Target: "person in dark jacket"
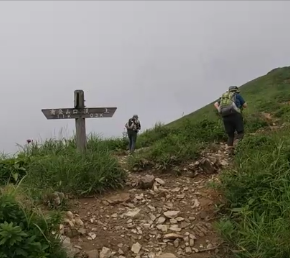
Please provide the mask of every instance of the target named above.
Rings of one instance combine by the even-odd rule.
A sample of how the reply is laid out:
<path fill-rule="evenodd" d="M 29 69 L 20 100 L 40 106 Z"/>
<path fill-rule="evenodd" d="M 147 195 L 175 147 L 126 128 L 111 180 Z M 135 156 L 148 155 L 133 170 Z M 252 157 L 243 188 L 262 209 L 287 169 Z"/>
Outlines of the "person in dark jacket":
<path fill-rule="evenodd" d="M 223 94 L 219 100 L 214 104 L 215 107 L 221 115 L 222 117 L 225 130 L 228 136 L 227 146 L 230 154 L 234 154 L 234 144 L 235 132 L 237 132 L 237 140 L 241 140 L 244 135 L 244 123 L 243 118 L 241 112 L 242 109 L 248 107 L 245 101 L 241 95 L 239 90 L 237 86 L 230 86 L 227 92 Z"/>
<path fill-rule="evenodd" d="M 133 117 L 129 119 L 125 126 L 126 127 L 129 140 L 129 152 L 132 154 L 134 152 L 136 144 L 137 139 L 137 135 L 140 130 L 141 130 L 141 126 L 140 122 L 138 118 L 138 115 L 134 115 Z"/>

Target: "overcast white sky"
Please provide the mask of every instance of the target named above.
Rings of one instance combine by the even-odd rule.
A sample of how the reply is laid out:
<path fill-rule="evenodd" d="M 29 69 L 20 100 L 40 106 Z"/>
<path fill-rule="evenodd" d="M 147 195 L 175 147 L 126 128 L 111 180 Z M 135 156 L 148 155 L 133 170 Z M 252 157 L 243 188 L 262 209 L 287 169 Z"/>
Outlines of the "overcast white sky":
<path fill-rule="evenodd" d="M 27 138 L 38 139 L 58 135 L 61 129 L 65 128 L 64 136 L 68 136 L 74 131 L 74 120 L 47 120 L 41 112 L 42 108 L 73 107 L 73 91 L 80 88 L 85 91 L 86 105 L 90 107 L 101 106 L 116 106 L 119 107 L 112 119 L 87 119 L 87 132 L 101 133 L 105 136 L 121 136 L 125 123 L 129 117 L 137 113 L 144 129 L 149 128 L 159 121 L 167 123 L 195 110 L 214 100 L 230 85 L 240 85 L 263 74 L 276 67 L 289 65 L 290 53 L 290 2 L 284 1 L 215 1 L 211 2 L 207 1 L 133 1 L 37 1 L 28 2 L 1 1 L 0 6 L 0 77 L 2 116 L 0 140 L 1 151 L 12 152 L 16 150 L 16 143 L 24 144 Z"/>

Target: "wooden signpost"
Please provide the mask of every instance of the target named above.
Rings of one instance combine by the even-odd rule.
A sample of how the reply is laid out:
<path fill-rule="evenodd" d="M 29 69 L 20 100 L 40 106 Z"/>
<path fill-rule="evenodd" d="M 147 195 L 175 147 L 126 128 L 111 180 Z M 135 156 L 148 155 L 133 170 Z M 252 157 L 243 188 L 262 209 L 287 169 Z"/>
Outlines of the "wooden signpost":
<path fill-rule="evenodd" d="M 44 115 L 47 119 L 75 119 L 76 133 L 76 142 L 77 148 L 81 151 L 85 151 L 87 143 L 86 133 L 85 118 L 111 118 L 114 114 L 118 107 L 97 107 L 89 108 L 85 106 L 84 101 L 85 103 L 84 96 L 84 90 L 74 90 L 74 108 L 66 108 L 44 109 L 41 110 Z"/>

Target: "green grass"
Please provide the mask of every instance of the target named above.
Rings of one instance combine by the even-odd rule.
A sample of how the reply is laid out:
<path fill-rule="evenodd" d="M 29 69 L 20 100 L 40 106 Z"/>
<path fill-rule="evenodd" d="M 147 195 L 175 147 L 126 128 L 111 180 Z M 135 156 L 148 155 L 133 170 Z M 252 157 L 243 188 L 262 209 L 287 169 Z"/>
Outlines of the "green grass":
<path fill-rule="evenodd" d="M 47 140 L 42 144 L 35 143 L 27 145 L 22 151 L 10 159 L 4 158 L 0 161 L 0 183 L 4 186 L 7 182 L 16 183 L 25 175 L 22 185 L 30 189 L 34 194 L 38 193 L 42 195 L 44 191 L 49 192 L 58 191 L 77 196 L 88 195 L 103 192 L 107 190 L 122 187 L 126 176 L 125 172 L 119 165 L 117 160 L 112 154 L 111 150 L 116 148 L 121 140 L 111 140 L 103 141 L 96 137 L 93 137 L 88 140 L 88 149 L 84 154 L 76 151 L 75 141 L 71 140 L 63 141 L 51 140 Z"/>
<path fill-rule="evenodd" d="M 150 160 L 154 164 L 159 165 L 165 169 L 168 169 L 173 166 L 197 157 L 200 149 L 209 143 L 226 139 L 221 119 L 217 113 L 213 106 L 214 101 L 204 107 L 173 122 L 166 125 L 158 124 L 152 129 L 146 131 L 139 136 L 137 144 L 137 148 L 149 147 L 147 151 L 136 155 L 131 160 L 130 164 L 135 167 L 144 159 Z M 248 104 L 248 108 L 243 111 L 246 133 L 252 133 L 269 126 L 269 121 L 263 117 L 262 112 L 271 113 L 275 118 L 280 120 L 275 122 L 279 124 L 289 120 L 290 116 L 290 106 L 284 103 L 290 100 L 290 67 L 283 68 L 275 69 L 267 74 L 245 84 L 240 87 L 241 93 Z"/>
<path fill-rule="evenodd" d="M 56 140 L 47 140 L 42 143 L 35 143 L 24 146 L 21 151 L 11 157 L 1 156 L 0 161 L 0 257 L 31 258 L 37 257 L 56 258 L 67 258 L 66 253 L 62 250 L 60 241 L 51 234 L 52 230 L 56 230 L 61 220 L 61 214 L 57 213 L 45 217 L 36 207 L 43 209 L 43 204 L 47 205 L 45 209 L 56 208 L 60 210 L 67 208 L 66 204 L 70 203 L 65 199 L 59 206 L 49 205 L 48 201 L 52 201 L 54 191 L 65 193 L 64 196 L 84 196 L 101 193 L 108 190 L 123 187 L 126 177 L 126 173 L 120 166 L 113 152 L 123 148 L 127 143 L 122 139 L 111 139 L 103 140 L 92 136 L 88 141 L 88 147 L 85 153 L 77 152 L 74 139 L 60 141 Z"/>
<path fill-rule="evenodd" d="M 30 200 L 25 197 L 25 193 L 19 192 L 19 188 L 10 185 L 1 189 L 0 202 L 0 257 L 14 258 L 32 258 L 37 257 L 56 258 L 68 258 L 65 252 L 62 248 L 60 240 L 56 238 L 51 232 L 56 229 L 58 225 L 61 221 L 61 217 L 59 213 L 50 213 L 45 216 L 38 211 Z"/>
<path fill-rule="evenodd" d="M 151 165 L 163 170 L 166 170 L 172 167 L 180 164 L 184 161 L 194 159 L 198 157 L 201 150 L 205 145 L 205 144 L 225 139 L 222 124 L 220 120 L 216 121 L 212 121 L 205 119 L 197 122 L 189 119 L 186 119 L 181 122 L 179 127 L 161 126 L 163 125 L 158 124 L 151 130 L 146 132 L 139 137 L 138 147 L 149 147 L 148 150 L 136 154 L 129 159 L 129 164 L 133 167 L 138 167 L 140 163 L 141 165 L 143 160 L 150 160 Z"/>
<path fill-rule="evenodd" d="M 224 218 L 220 222 L 218 227 L 223 235 L 238 251 L 235 256 L 246 258 L 250 257 L 277 258 L 290 257 L 290 246 L 289 241 L 290 233 L 290 220 L 289 222 L 290 211 L 290 127 L 286 127 L 277 133 L 267 133 L 246 137 L 239 146 L 235 160 L 235 169 L 228 171 L 224 171 L 221 176 L 221 181 L 220 188 L 224 195 L 227 201 L 227 207 Z"/>
<path fill-rule="evenodd" d="M 221 234 L 230 245 L 233 252 L 231 257 L 248 258 L 290 258 L 290 128 L 289 124 L 290 118 L 290 66 L 273 70 L 267 74 L 240 86 L 241 93 L 247 102 L 249 107 L 243 111 L 245 122 L 246 135 L 243 141 L 239 144 L 233 167 L 230 171 L 224 171 L 221 175 L 219 189 L 224 196 L 225 202 L 222 212 L 222 218 L 217 226 Z M 220 141 L 225 139 L 222 123 L 214 109 L 213 102 L 204 107 L 167 125 L 157 125 L 139 136 L 138 147 L 148 147 L 130 159 L 130 164 L 134 167 L 144 167 L 144 160 L 148 160 L 151 165 L 167 170 L 173 166 L 197 158 L 201 149 L 214 141 Z M 270 122 L 262 113 L 269 113 L 272 117 Z M 269 130 L 273 124 L 279 127 L 278 131 Z"/>

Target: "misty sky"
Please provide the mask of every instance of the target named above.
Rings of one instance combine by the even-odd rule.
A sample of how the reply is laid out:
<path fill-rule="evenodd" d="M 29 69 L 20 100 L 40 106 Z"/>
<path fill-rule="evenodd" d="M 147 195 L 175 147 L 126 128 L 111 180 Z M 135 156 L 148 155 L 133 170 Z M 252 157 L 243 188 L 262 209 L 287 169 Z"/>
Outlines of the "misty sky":
<path fill-rule="evenodd" d="M 38 139 L 54 136 L 58 137 L 61 130 L 63 136 L 70 136 L 75 128 L 74 120 L 47 120 L 41 112 L 41 108 L 73 107 L 73 91 L 82 88 L 85 92 L 86 105 L 90 107 L 105 106 L 119 107 L 112 119 L 87 119 L 87 131 L 109 136 L 121 136 L 126 122 L 134 113 L 138 114 L 144 130 L 159 121 L 166 123 L 179 118 L 183 113 L 187 114 L 216 99 L 230 85 L 240 85 L 263 74 L 276 67 L 289 65 L 290 49 L 290 2 L 284 1 L 224 1 L 203 2 L 193 1 L 86 1 L 37 1 L 28 2 L 1 1 L 0 6 L 0 74 L 2 115 L 0 142 L 2 151 L 12 152 L 17 150 L 16 143 L 24 144 L 27 138 Z"/>

